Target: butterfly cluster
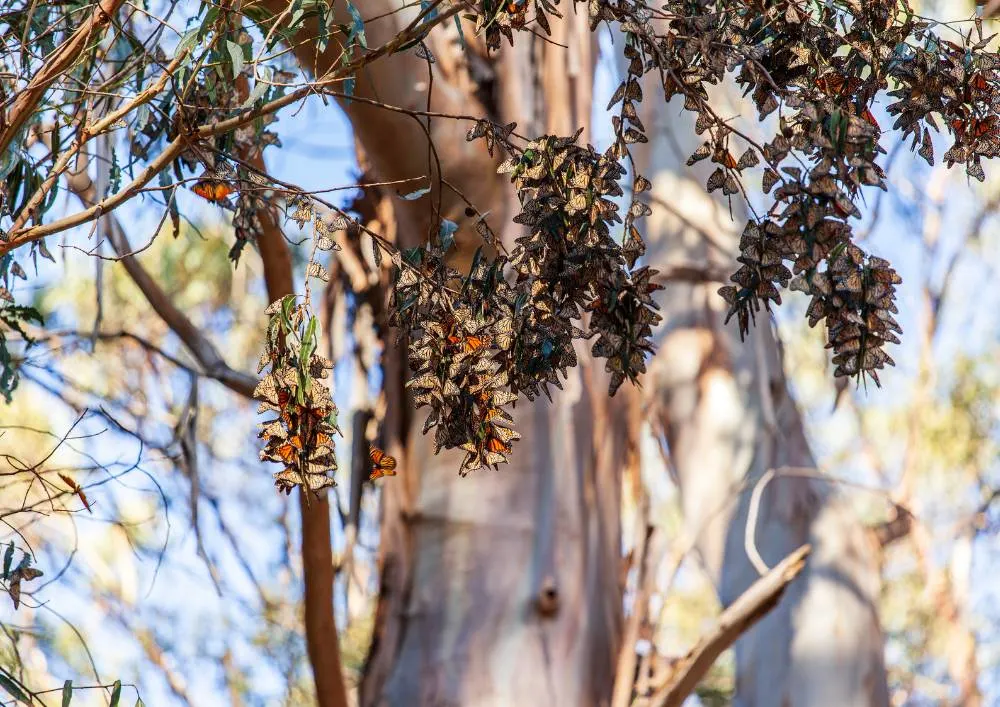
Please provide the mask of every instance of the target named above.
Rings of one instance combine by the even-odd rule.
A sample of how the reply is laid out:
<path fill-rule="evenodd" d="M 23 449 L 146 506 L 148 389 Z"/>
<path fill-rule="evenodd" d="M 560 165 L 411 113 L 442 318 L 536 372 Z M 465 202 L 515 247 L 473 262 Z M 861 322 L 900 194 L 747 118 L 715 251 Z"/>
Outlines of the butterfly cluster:
<path fill-rule="evenodd" d="M 883 130 L 872 110 L 877 96 L 888 95 L 893 126 L 929 164 L 934 162 L 933 131 L 950 133 L 954 141 L 943 157 L 947 165 L 964 164 L 968 175 L 983 180 L 982 159 L 1000 155 L 1000 60 L 977 20 L 967 32 L 957 32 L 957 43 L 936 36 L 931 23 L 916 16 L 907 0 L 841 0 L 817 4 L 802 0 L 670 0 L 656 11 L 637 0 L 587 0 L 592 29 L 605 22 L 618 24 L 624 36 L 625 75 L 612 96 L 614 143 L 603 156 L 613 169 L 630 156 L 631 145 L 648 140 L 638 109 L 647 73 L 658 76 L 664 101 L 681 95 L 685 109 L 696 114 L 695 130 L 705 141 L 690 157 L 689 166 L 709 158 L 713 164 L 705 189 L 729 197 L 746 194 L 745 177 L 759 168 L 763 191 L 774 196 L 768 213 L 754 216 L 744 227 L 736 273 L 719 292 L 744 336 L 759 312 L 781 302 L 781 290 L 793 283 L 812 297 L 808 318 L 811 326 L 825 321 L 828 347 L 834 350 L 835 375 L 878 378 L 876 371 L 893 362 L 884 345 L 899 342 L 894 289 L 902 280 L 884 260 L 865 254 L 852 239 L 864 187 L 888 188 L 881 164 Z M 587 308 L 611 335 L 602 337 L 593 353 L 607 356 L 616 379 L 633 378 L 646 352 L 642 337 L 632 346 L 614 326 L 651 325 L 647 280 L 630 273 L 619 282 L 609 275 L 597 280 L 611 292 L 626 292 L 631 312 L 617 324 L 608 320 L 599 296 Z M 530 201 L 518 218 L 536 231 L 525 255 L 529 262 L 547 251 L 581 209 L 605 208 L 581 193 L 561 204 L 542 190 L 543 199 Z M 778 112 L 773 135 L 760 145 L 711 108 L 708 87 L 722 83 L 731 74 L 755 105 L 760 121 Z M 650 187 L 647 179 L 632 170 L 631 207 L 624 213 L 622 251 L 629 269 L 645 249 L 635 221 L 649 211 L 638 197 Z M 518 154 L 515 181 L 521 188 L 536 175 L 552 171 L 535 146 Z M 499 26 L 510 41 L 519 24 L 505 19 L 502 6 L 480 7 L 479 27 Z M 509 130 L 483 121 L 472 131 L 489 146 L 508 145 Z M 535 17 L 558 13 L 552 6 L 537 6 Z"/>
<path fill-rule="evenodd" d="M 635 266 L 636 251 L 612 238 L 612 226 L 622 222 L 615 199 L 624 193 L 620 183 L 626 172 L 616 159 L 576 143 L 580 133 L 570 137 L 544 136 L 519 147 L 512 142 L 513 127 L 481 121 L 467 134 L 470 140 L 483 139 L 490 153 L 500 150 L 507 157 L 498 170 L 510 176 L 522 207 L 513 221 L 526 227 L 508 254 L 482 217 L 474 220 L 483 244 L 467 274 L 447 267 L 448 242 L 434 242 L 393 255 L 393 286 L 389 322 L 409 336 L 410 388 L 416 407 L 430 407 L 423 432 L 434 430 L 436 450 L 458 448 L 466 451 L 461 473 L 506 462 L 519 435 L 510 408 L 523 393 L 529 400 L 550 392 L 579 360 L 575 341 L 595 339 L 589 354 L 604 359 L 612 396 L 625 380 L 637 381 L 652 350 L 651 329 L 659 319 L 651 294 L 661 287 L 651 280 L 656 271 Z"/>
<path fill-rule="evenodd" d="M 334 446 L 334 434 L 340 433 L 337 423 L 337 408 L 324 381 L 332 367 L 332 361 L 317 354 L 317 319 L 309 314 L 307 306 L 297 301 L 295 296 L 289 295 L 271 304 L 266 311 L 270 318 L 267 333 L 267 346 L 259 361 L 258 373 L 270 368 L 257 386 L 253 396 L 260 401 L 258 413 L 275 412 L 277 417 L 262 423 L 258 436 L 265 442 L 260 454 L 261 460 L 275 462 L 284 467 L 274 474 L 275 487 L 289 495 L 297 485 L 314 492 L 336 484 L 331 475 L 337 468 Z"/>
<path fill-rule="evenodd" d="M 747 171 L 760 168 L 763 191 L 775 197 L 771 209 L 747 222 L 740 242 L 739 267 L 720 293 L 744 336 L 757 313 L 781 302 L 780 291 L 791 284 L 813 297 L 807 315 L 811 326 L 824 321 L 837 376 L 869 377 L 878 384 L 877 370 L 893 363 L 884 345 L 899 342 L 894 289 L 902 280 L 885 260 L 865 254 L 853 241 L 853 221 L 862 216 L 858 207 L 865 187 L 887 188 L 881 164 L 883 130 L 872 110 L 877 96 L 888 96 L 893 126 L 930 165 L 935 161 L 932 131 L 949 133 L 954 141 L 943 157 L 947 165 L 964 164 L 968 175 L 983 180 L 982 159 L 1000 155 L 1000 59 L 977 21 L 955 35 L 956 43 L 936 36 L 931 23 L 916 16 L 907 0 L 838 0 L 821 4 L 796 0 L 670 0 L 657 11 L 632 0 L 590 0 L 591 23 L 616 22 L 622 28 L 627 71 L 610 104 L 622 103 L 614 124 L 618 155 L 628 154 L 629 145 L 647 139 L 635 104 L 642 100 L 641 81 L 651 71 L 661 80 L 664 100 L 680 95 L 685 109 L 696 114 L 695 131 L 706 140 L 690 157 L 689 166 L 708 158 L 715 165 L 706 182 L 706 190 L 728 197 L 744 193 Z M 778 112 L 771 138 L 759 145 L 710 107 L 708 87 L 722 83 L 731 74 L 753 102 L 760 120 Z M 645 185 L 636 174 L 635 194 Z"/>
<path fill-rule="evenodd" d="M 431 408 L 422 428 L 425 434 L 434 428 L 435 450 L 460 448 L 467 452 L 460 473 L 505 462 L 513 441 L 521 436 L 510 427 L 513 421 L 506 408 L 518 398 L 511 390 L 509 368 L 505 366 L 514 343 L 513 303 L 509 286 L 502 276 L 502 265 L 498 262 L 488 263 L 479 256 L 467 277 L 447 267 L 440 248 L 429 247 L 405 251 L 394 268 L 395 282 L 392 296 L 390 322 L 410 337 L 409 362 L 412 375 L 406 386 L 412 391 L 414 406 Z"/>

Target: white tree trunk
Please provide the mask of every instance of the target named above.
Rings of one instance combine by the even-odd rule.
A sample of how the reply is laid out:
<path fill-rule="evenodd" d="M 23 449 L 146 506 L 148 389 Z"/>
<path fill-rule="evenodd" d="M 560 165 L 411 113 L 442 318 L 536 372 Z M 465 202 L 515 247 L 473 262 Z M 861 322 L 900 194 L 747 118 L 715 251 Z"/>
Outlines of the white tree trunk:
<path fill-rule="evenodd" d="M 659 296 L 666 322 L 657 332 L 658 348 L 644 389 L 655 426 L 667 439 L 678 484 L 686 527 L 724 605 L 728 605 L 759 576 L 744 547 L 746 519 L 753 485 L 769 468 L 814 468 L 800 416 L 783 377 L 780 350 L 767 315 L 760 316 L 746 343 L 740 341 L 735 323 L 724 327 L 725 304 L 715 292 L 722 283 L 671 282 Z M 882 636 L 875 607 L 879 583 L 876 553 L 868 534 L 829 483 L 813 478 L 777 474 L 761 493 L 755 545 L 769 567 L 804 542 L 811 542 L 814 548 L 805 571 L 788 590 L 778 607 L 737 643 L 737 707 L 815 707 L 882 706 L 888 703 Z M 747 212 L 736 198 L 731 205 L 706 195 L 704 185 L 710 169 L 685 167 L 686 159 L 701 143 L 677 100 L 666 106 L 653 100 L 656 87 L 649 86 L 647 100 L 651 140 L 640 168 L 653 182 L 654 213 L 647 220 L 648 260 L 653 266 L 703 264 L 732 268 Z M 717 107 L 721 115 L 738 115 L 740 106 Z"/>
<path fill-rule="evenodd" d="M 401 385 L 400 351 L 387 351 L 386 374 L 389 412 L 384 425 L 389 452 L 400 458 L 400 475 L 383 485 L 382 584 L 374 644 L 361 688 L 364 707 L 601 707 L 609 702 L 621 630 L 620 543 L 620 477 L 627 458 L 636 459 L 631 393 L 609 400 L 603 366 L 591 364 L 586 346 L 577 350 L 581 362 L 551 401 L 519 401 L 514 412 L 523 437 L 500 472 L 480 471 L 462 479 L 457 474 L 463 453 L 434 454 L 431 440 L 419 432 L 425 413 L 408 411 Z M 569 49 L 524 35 L 495 62 L 497 119 L 517 120 L 523 133 L 557 132 L 563 135 L 588 122 L 592 79 L 590 41 L 586 18 L 570 12 L 565 20 L 553 23 L 554 39 Z M 489 221 L 499 231 L 508 230 L 515 203 L 509 182 L 484 163 L 482 143 L 470 146 L 438 144 L 446 176 L 483 211 L 493 205 Z M 453 103 L 464 85 L 446 40 L 438 33 L 432 46 L 441 68 L 433 85 Z M 379 163 L 379 146 L 364 144 L 382 179 L 399 178 L 391 154 Z M 400 103 L 419 106 L 423 99 L 406 97 Z M 546 82 L 541 76 L 560 76 L 558 82 Z"/>

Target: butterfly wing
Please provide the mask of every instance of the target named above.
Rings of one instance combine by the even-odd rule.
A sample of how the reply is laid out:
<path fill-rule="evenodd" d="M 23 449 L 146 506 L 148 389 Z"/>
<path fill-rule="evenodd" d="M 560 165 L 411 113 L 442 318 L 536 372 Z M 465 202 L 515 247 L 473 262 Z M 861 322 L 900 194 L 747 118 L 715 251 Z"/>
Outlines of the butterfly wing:
<path fill-rule="evenodd" d="M 223 181 L 211 179 L 203 179 L 194 184 L 192 191 L 199 196 L 211 202 L 217 202 L 223 200 L 235 191 L 234 187 L 230 184 Z"/>
<path fill-rule="evenodd" d="M 383 450 L 370 444 L 370 456 L 376 470 L 383 472 L 379 475 L 395 475 L 393 474 L 386 474 L 386 472 L 395 470 L 397 463 L 395 458 L 387 454 Z"/>

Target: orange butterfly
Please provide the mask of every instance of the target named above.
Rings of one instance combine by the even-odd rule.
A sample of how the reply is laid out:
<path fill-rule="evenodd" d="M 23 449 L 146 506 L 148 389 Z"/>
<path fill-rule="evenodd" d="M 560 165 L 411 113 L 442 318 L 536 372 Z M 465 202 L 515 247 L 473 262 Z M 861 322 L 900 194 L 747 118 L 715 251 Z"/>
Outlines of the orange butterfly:
<path fill-rule="evenodd" d="M 192 191 L 199 196 L 211 202 L 216 203 L 223 200 L 235 191 L 234 185 L 217 179 L 206 178 L 200 180 L 192 186 Z"/>
<path fill-rule="evenodd" d="M 973 121 L 973 134 L 977 139 L 986 135 L 991 135 L 996 133 L 997 129 L 997 121 L 995 116 L 991 116 L 983 119 L 977 119 Z"/>
<path fill-rule="evenodd" d="M 370 457 L 374 467 L 369 480 L 373 480 L 385 476 L 394 476 L 398 473 L 395 471 L 397 464 L 396 459 L 374 445 L 370 445 Z"/>
<path fill-rule="evenodd" d="M 516 0 L 507 1 L 505 9 L 511 17 L 512 23 L 515 27 L 524 22 L 526 10 L 527 10 L 527 0 L 522 0 L 519 2 Z"/>
<path fill-rule="evenodd" d="M 870 110 L 871 109 L 866 108 L 860 117 L 870 124 L 878 130 L 881 131 L 880 126 L 875 117 Z"/>
<path fill-rule="evenodd" d="M 463 353 L 472 353 L 483 347 L 486 343 L 485 337 L 470 335 L 466 336 L 448 335 L 448 342 L 453 345 L 461 344 Z"/>
<path fill-rule="evenodd" d="M 497 408 L 488 407 L 486 410 L 483 417 L 484 422 L 490 422 L 495 419 L 504 415 L 503 411 Z"/>
<path fill-rule="evenodd" d="M 486 450 L 493 453 L 510 454 L 512 449 L 511 446 L 500 439 L 492 436 L 486 440 Z"/>
<path fill-rule="evenodd" d="M 732 154 L 727 150 L 723 148 L 718 148 L 713 156 L 713 161 L 719 164 L 723 164 L 726 168 L 733 169 L 737 167 L 738 163 Z"/>
<path fill-rule="evenodd" d="M 842 96 L 852 94 L 861 86 L 862 82 L 859 78 L 854 76 L 847 78 L 835 72 L 832 72 L 816 79 L 816 84 L 819 89 L 828 94 Z"/>
<path fill-rule="evenodd" d="M 294 463 L 298 456 L 298 451 L 294 445 L 289 442 L 278 447 L 277 452 L 281 458 L 285 463 L 292 464 Z"/>

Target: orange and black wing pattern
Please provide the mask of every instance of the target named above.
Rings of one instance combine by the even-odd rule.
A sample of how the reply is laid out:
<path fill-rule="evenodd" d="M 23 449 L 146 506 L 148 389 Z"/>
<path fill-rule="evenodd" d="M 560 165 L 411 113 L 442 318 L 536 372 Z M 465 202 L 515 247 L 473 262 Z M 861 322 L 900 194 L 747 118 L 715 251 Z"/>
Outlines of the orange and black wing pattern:
<path fill-rule="evenodd" d="M 397 463 L 395 458 L 387 454 L 383 450 L 371 444 L 369 450 L 371 460 L 373 464 L 373 470 L 370 475 L 370 481 L 385 476 L 395 476 Z"/>
<path fill-rule="evenodd" d="M 211 202 L 215 203 L 223 200 L 235 191 L 235 186 L 225 181 L 209 178 L 205 178 L 200 180 L 193 185 L 192 191 L 199 196 Z"/>
<path fill-rule="evenodd" d="M 469 335 L 462 336 L 452 334 L 448 338 L 449 343 L 460 348 L 461 351 L 466 354 L 475 352 L 487 344 L 488 340 L 485 336 Z"/>

